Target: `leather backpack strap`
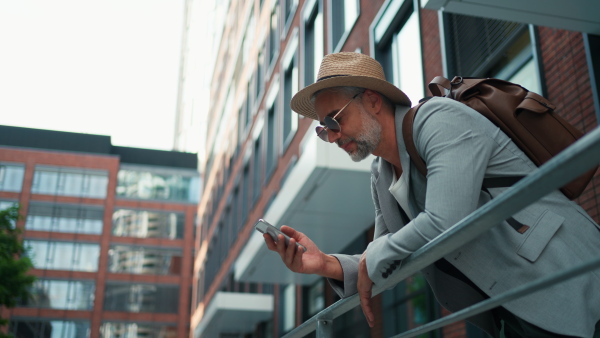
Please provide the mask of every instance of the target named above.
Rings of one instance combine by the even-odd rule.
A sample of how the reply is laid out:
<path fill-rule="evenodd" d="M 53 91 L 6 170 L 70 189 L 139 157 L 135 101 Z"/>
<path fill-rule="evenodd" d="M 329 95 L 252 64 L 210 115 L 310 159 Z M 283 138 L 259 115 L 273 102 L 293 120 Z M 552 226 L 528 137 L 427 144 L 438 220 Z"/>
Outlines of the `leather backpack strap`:
<path fill-rule="evenodd" d="M 433 96 L 444 96 L 444 94 L 440 88 L 441 87 L 445 89 L 450 90 L 451 88 L 451 81 L 448 79 L 442 76 L 436 76 L 428 85 L 428 87 Z"/>
<path fill-rule="evenodd" d="M 427 100 L 421 100 L 417 106 L 411 108 L 406 114 L 403 120 L 402 126 L 402 130 L 404 143 L 410 158 L 413 163 L 419 172 L 425 177 L 427 176 L 427 169 L 426 165 L 424 161 L 419 154 L 414 143 L 413 134 L 413 129 L 414 119 L 418 110 Z"/>

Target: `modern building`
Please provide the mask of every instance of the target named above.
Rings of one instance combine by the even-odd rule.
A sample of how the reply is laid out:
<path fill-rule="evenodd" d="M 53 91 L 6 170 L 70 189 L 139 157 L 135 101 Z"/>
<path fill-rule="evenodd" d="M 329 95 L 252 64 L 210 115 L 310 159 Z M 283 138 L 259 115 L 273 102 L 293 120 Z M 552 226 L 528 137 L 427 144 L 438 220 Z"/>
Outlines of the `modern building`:
<path fill-rule="evenodd" d="M 0 126 L 0 209 L 19 203 L 23 217 L 16 225 L 24 229 L 23 237 L 35 267 L 32 272 L 37 278 L 30 299 L 24 299 L 15 309 L 3 310 L 2 317 L 11 319 L 8 331 L 18 338 L 41 337 L 82 338 L 188 337 L 195 225 L 200 186 L 196 154 L 112 146 L 109 136 L 93 135 L 4 126 Z"/>
<path fill-rule="evenodd" d="M 341 51 L 355 51 L 370 55 L 381 62 L 389 80 L 407 92 L 413 103 L 428 95 L 426 84 L 436 75 L 452 76 L 497 77 L 519 83 L 530 90 L 541 94 L 557 105 L 557 111 L 584 132 L 595 128 L 599 119 L 600 39 L 600 4 L 594 0 L 577 0 L 566 4 L 556 1 L 504 1 L 492 4 L 488 1 L 428 0 L 285 0 L 231 0 L 220 2 L 218 11 L 209 10 L 211 22 L 215 22 L 216 48 L 208 64 L 211 75 L 205 155 L 200 164 L 204 187 L 198 210 L 200 228 L 195 241 L 191 327 L 190 337 L 279 337 L 334 302 L 336 297 L 322 278 L 290 273 L 274 253 L 267 251 L 260 234 L 252 229 L 256 219 L 263 218 L 275 225 L 289 224 L 311 237 L 324 252 L 361 253 L 373 235 L 373 209 L 370 192 L 370 159 L 355 164 L 341 150 L 314 137 L 315 121 L 300 117 L 289 109 L 289 100 L 298 89 L 314 82 L 320 61 L 325 54 Z M 436 303 L 423 277 L 416 275 L 374 299 L 378 313 L 376 327 L 369 330 L 359 307 L 336 319 L 334 330 L 338 337 L 386 337 L 444 315 L 446 311 Z M 597 175 L 578 201 L 596 221 L 600 220 L 600 180 Z M 430 333 L 431 337 L 481 337 L 482 333 L 471 325 L 461 322 Z M 195 94 L 182 83 L 181 102 L 193 103 Z M 200 0 L 189 0 L 187 8 L 191 12 L 206 10 Z M 188 53 L 185 60 L 186 67 L 193 70 L 195 62 L 206 62 Z M 186 41 L 198 40 L 197 30 L 188 28 Z M 190 20 L 187 27 L 206 23 Z"/>

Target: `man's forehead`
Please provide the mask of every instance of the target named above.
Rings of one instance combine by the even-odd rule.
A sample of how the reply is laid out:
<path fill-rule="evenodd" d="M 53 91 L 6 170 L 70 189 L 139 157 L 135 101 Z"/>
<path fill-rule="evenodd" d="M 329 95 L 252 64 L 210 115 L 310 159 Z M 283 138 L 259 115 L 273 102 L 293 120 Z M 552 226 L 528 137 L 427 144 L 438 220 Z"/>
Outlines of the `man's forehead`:
<path fill-rule="evenodd" d="M 314 104 L 315 111 L 321 121 L 325 116 L 332 116 L 336 114 L 343 106 L 346 102 L 346 97 L 342 93 L 331 91 L 325 91 L 327 92 L 317 93 L 319 94 L 315 97 Z"/>

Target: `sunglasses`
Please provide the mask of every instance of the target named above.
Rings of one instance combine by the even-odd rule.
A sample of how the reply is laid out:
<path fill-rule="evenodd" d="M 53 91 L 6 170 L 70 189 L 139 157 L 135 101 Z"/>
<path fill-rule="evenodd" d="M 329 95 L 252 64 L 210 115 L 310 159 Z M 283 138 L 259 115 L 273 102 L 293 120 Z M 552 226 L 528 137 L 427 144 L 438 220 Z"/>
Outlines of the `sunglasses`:
<path fill-rule="evenodd" d="M 336 118 L 356 97 L 362 93 L 357 93 L 352 97 L 350 101 L 341 108 L 335 115 L 331 116 L 326 116 L 323 121 L 324 126 L 319 125 L 315 129 L 317 136 L 321 139 L 326 142 L 330 142 L 329 137 L 328 129 L 336 133 L 341 132 L 341 127 L 339 123 Z"/>

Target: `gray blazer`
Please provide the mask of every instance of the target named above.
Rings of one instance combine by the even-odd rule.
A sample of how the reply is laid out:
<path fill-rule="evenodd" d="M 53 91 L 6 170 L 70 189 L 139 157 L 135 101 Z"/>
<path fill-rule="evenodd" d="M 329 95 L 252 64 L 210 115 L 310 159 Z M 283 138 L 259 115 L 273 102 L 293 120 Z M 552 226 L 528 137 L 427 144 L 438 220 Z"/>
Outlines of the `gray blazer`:
<path fill-rule="evenodd" d="M 393 179 L 392 165 L 380 158 L 375 159 L 372 166 L 372 191 L 375 208 L 375 238 L 367 248 L 367 268 L 370 277 L 375 284 L 383 283 L 399 267 L 399 262 L 488 201 L 492 197 L 481 189 L 483 177 L 526 175 L 537 168 L 526 155 L 502 132 L 487 119 L 467 106 L 447 98 L 433 98 L 421 107 L 414 122 L 414 140 L 418 151 L 428 165 L 427 180 L 411 165 L 402 138 L 402 121 L 407 109 L 399 106 L 396 111 L 396 132 L 403 172 L 402 207 L 410 219 L 405 223 L 402 219 L 397 200 L 388 190 Z M 522 235 L 504 222 L 444 258 L 453 265 L 489 296 L 494 296 L 515 287 L 596 257 L 600 254 L 600 228 L 585 211 L 557 190 L 513 216 L 517 220 L 532 227 Z M 589 337 L 593 335 L 595 323 L 600 319 L 600 270 L 582 276 L 505 304 L 505 308 L 526 321 L 556 333 Z M 452 311 L 457 311 L 483 299 L 478 291 L 431 265 L 422 271 L 441 305 Z M 329 281 L 341 298 L 357 293 L 356 283 L 358 255 L 335 255 L 340 262 L 344 272 L 344 282 Z M 489 314 L 482 314 L 469 320 L 491 334 L 497 333 Z M 488 189 L 494 197 L 507 188 Z"/>

